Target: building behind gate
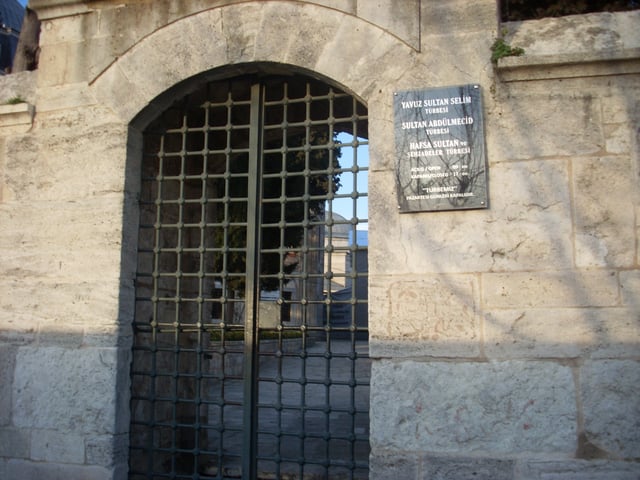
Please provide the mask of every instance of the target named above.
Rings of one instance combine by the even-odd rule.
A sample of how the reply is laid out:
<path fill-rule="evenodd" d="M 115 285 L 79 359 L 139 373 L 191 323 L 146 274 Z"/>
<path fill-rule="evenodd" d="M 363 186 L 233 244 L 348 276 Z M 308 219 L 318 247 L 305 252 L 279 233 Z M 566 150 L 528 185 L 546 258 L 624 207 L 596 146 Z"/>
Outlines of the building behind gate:
<path fill-rule="evenodd" d="M 136 438 L 139 417 L 145 427 L 156 428 L 163 420 L 149 419 L 139 400 L 156 402 L 167 392 L 141 393 L 135 355 L 158 351 L 158 342 L 141 347 L 137 339 L 140 317 L 141 227 L 161 228 L 189 223 L 180 219 L 146 222 L 140 206 L 147 200 L 141 178 L 145 178 L 146 135 L 176 100 L 195 95 L 204 84 L 250 77 L 259 83 L 277 77 L 293 84 L 299 77 L 328 86 L 325 93 L 303 94 L 300 99 L 348 95 L 357 106 L 347 115 L 353 126 L 366 119 L 366 133 L 342 128 L 353 136 L 348 145 L 366 144 L 367 257 L 345 240 L 342 257 L 367 264 L 358 274 L 342 263 L 340 288 L 353 285 L 344 306 L 354 320 L 340 338 L 357 338 L 345 359 L 370 358 L 366 381 L 368 423 L 351 433 L 353 442 L 368 434 L 368 466 L 350 470 L 373 479 L 637 479 L 640 477 L 640 10 L 501 23 L 496 0 L 30 0 L 41 23 L 38 69 L 0 77 L 0 479 L 129 479 L 139 438 L 163 452 L 170 462 L 157 464 L 143 456 L 140 478 L 221 478 L 240 474 L 198 463 L 199 451 L 207 449 L 197 441 L 182 443 L 176 428 L 199 430 L 210 420 L 198 418 L 212 403 L 188 420 L 180 415 L 180 389 L 173 390 L 173 432 L 165 439 L 159 429 Z M 407 211 L 401 207 L 401 176 L 407 161 L 396 149 L 403 132 L 395 124 L 398 93 L 472 84 L 482 92 L 483 148 L 486 149 L 486 202 L 470 208 Z M 298 292 L 284 300 L 294 317 L 331 306 L 331 277 L 321 255 L 314 260 L 319 269 L 287 274 L 303 280 L 316 276 L 313 296 Z M 345 113 L 326 111 L 321 121 L 312 112 L 280 121 L 283 131 L 320 122 L 332 126 Z M 523 49 L 525 54 L 492 59 L 492 46 L 500 37 L 502 44 Z M 210 298 L 217 278 L 211 277 L 206 291 L 194 294 L 194 308 L 219 298 Z M 161 374 L 163 355 L 138 368 L 151 379 Z M 208 348 L 204 343 L 175 342 L 173 353 L 190 348 L 199 354 Z M 327 317 L 309 326 L 334 341 Z M 146 316 L 164 297 L 156 291 L 147 294 Z M 353 239 L 361 227 L 355 228 L 361 211 L 344 221 Z M 162 261 L 149 268 L 149 279 L 164 276 Z M 189 456 L 190 470 L 180 470 L 175 458 Z M 311 242 L 280 255 L 309 253 Z M 323 240 L 314 240 L 325 257 L 331 250 Z M 177 188 L 176 205 L 192 198 Z M 233 299 L 221 295 L 219 315 Z M 203 379 L 209 372 L 197 368 L 190 378 Z M 224 124 L 229 132 L 237 131 L 239 119 Z M 174 127 L 185 139 L 191 124 Z M 312 151 L 317 147 L 308 138 L 301 151 Z M 288 200 L 284 194 L 276 199 L 285 212 Z M 344 387 L 357 385 L 360 377 L 350 377 Z M 207 271 L 194 269 L 194 277 L 207 278 Z M 323 216 L 323 229 L 334 226 Z M 218 152 L 232 156 L 234 147 Z"/>

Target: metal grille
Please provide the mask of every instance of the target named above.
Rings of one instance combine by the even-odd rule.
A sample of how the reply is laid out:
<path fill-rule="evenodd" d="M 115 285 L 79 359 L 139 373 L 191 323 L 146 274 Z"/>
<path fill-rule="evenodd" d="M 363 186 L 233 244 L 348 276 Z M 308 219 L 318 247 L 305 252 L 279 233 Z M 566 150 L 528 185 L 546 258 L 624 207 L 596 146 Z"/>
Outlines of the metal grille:
<path fill-rule="evenodd" d="M 177 102 L 149 127 L 144 135 L 133 357 L 130 450 L 130 478 L 267 479 L 368 478 L 369 377 L 367 318 L 367 120 L 365 107 L 350 95 L 304 76 L 237 78 L 209 83 Z"/>

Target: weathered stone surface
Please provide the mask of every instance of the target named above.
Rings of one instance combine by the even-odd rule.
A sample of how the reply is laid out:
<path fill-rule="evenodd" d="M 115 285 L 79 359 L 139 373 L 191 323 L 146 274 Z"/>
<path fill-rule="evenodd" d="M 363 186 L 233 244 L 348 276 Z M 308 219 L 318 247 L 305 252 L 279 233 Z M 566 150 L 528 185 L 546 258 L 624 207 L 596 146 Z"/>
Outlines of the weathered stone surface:
<path fill-rule="evenodd" d="M 519 361 L 482 363 L 406 362 L 379 361 L 373 363 L 371 397 L 371 443 L 374 450 L 381 447 L 403 451 L 407 450 L 428 451 L 433 453 L 482 452 L 489 455 L 526 453 L 531 454 L 557 453 L 572 454 L 576 447 L 576 413 L 574 380 L 570 368 L 551 362 L 534 363 Z"/>
<path fill-rule="evenodd" d="M 366 100 L 374 91 L 385 88 L 405 71 L 407 63 L 413 63 L 412 54 L 413 50 L 405 44 L 399 42 L 386 32 L 360 20 L 347 18 L 341 21 L 334 37 L 327 44 L 316 46 L 323 51 L 313 69 L 349 88 L 353 93 Z M 353 37 L 353 31 L 366 31 L 366 35 Z M 340 62 L 336 62 L 335 52 L 340 52 Z M 378 68 L 382 63 L 390 68 L 382 69 Z M 370 48 L 374 44 L 377 48 Z"/>
<path fill-rule="evenodd" d="M 391 360 L 375 360 L 372 394 L 372 478 L 444 479 L 637 480 L 639 463 L 572 460 L 584 452 L 584 442 L 611 457 L 638 458 L 637 423 L 638 363 L 614 358 L 637 358 L 640 232 L 637 179 L 639 98 L 638 65 L 638 12 L 581 16 L 511 24 L 508 41 L 525 46 L 534 66 L 508 84 L 489 62 L 490 45 L 497 33 L 495 0 L 381 0 L 311 0 L 307 1 L 175 0 L 102 2 L 30 0 L 44 15 L 40 71 L 0 78 L 0 95 L 23 95 L 37 110 L 28 135 L 3 127 L 0 135 L 0 341 L 10 347 L 0 348 L 0 449 L 8 448 L 13 460 L 0 456 L 0 479 L 125 479 L 127 474 L 126 432 L 129 428 L 128 383 L 136 230 L 139 130 L 190 86 L 188 79 L 231 77 L 256 65 L 296 74 L 298 68 L 342 85 L 368 104 L 370 152 L 370 355 Z M 485 210 L 398 215 L 395 203 L 395 161 L 392 101 L 394 90 L 479 82 L 483 89 L 491 207 Z M 552 80 L 560 68 L 569 79 Z M 562 59 L 574 61 L 572 65 L 551 66 Z"/>
<path fill-rule="evenodd" d="M 476 272 L 570 268 L 573 264 L 570 216 L 569 176 L 567 162 L 546 161 L 510 162 L 489 166 L 491 181 L 491 209 L 450 213 L 438 212 L 398 215 L 393 196 L 395 179 L 392 174 L 372 178 L 370 208 L 380 212 L 380 220 L 372 219 L 370 227 L 371 241 L 380 247 L 370 250 L 370 270 L 385 275 L 429 272 Z M 389 236 L 390 231 L 398 233 Z"/>
<path fill-rule="evenodd" d="M 589 306 L 599 307 L 619 305 L 618 279 L 615 272 L 603 270 L 587 270 L 587 271 L 507 273 L 490 273 L 482 275 L 483 291 L 483 301 L 486 306 L 492 308 L 542 307 Z"/>
<path fill-rule="evenodd" d="M 518 469 L 517 479 L 528 480 L 637 480 L 640 475 L 640 463 L 606 461 L 578 461 L 574 460 L 554 461 L 548 461 L 530 460 L 522 462 Z"/>
<path fill-rule="evenodd" d="M 522 308 L 509 310 L 492 310 L 484 316 L 484 329 L 485 353 L 490 358 L 525 358 L 556 357 L 574 358 L 588 355 L 594 358 L 636 356 L 640 344 L 640 318 L 633 308 L 602 308 L 594 309 L 572 308 L 543 308 L 532 310 Z"/>
<path fill-rule="evenodd" d="M 279 59 L 283 62 L 308 68 L 312 68 L 323 53 L 323 49 L 309 48 L 309 45 L 323 45 L 328 43 L 335 35 L 340 23 L 337 19 L 341 16 L 337 11 L 323 10 L 324 24 L 322 28 L 317 28 L 310 32 L 304 26 L 314 23 L 318 10 L 310 6 L 299 8 L 295 5 L 278 3 L 275 2 L 266 6 L 260 20 L 258 37 L 264 39 L 280 37 L 280 42 L 276 43 L 259 41 L 255 46 L 255 54 L 257 58 L 268 58 Z M 306 41 L 299 41 L 303 35 Z"/>
<path fill-rule="evenodd" d="M 4 104 L 13 98 L 18 97 L 24 99 L 27 103 L 35 104 L 37 73 L 37 71 L 26 71 L 0 77 L 0 104 Z"/>
<path fill-rule="evenodd" d="M 29 458 L 31 451 L 30 434 L 28 430 L 23 430 L 10 427 L 5 428 L 0 428 L 0 457 L 13 458 Z"/>
<path fill-rule="evenodd" d="M 42 479 L 53 480 L 112 480 L 113 474 L 111 470 L 102 467 L 73 465 L 65 464 L 33 462 L 18 460 L 9 460 L 6 469 L 6 480 Z"/>
<path fill-rule="evenodd" d="M 480 338 L 477 310 L 478 288 L 476 279 L 472 276 L 458 276 L 436 276 L 394 281 L 387 285 L 370 284 L 370 298 L 375 298 L 380 310 L 374 309 L 370 314 L 372 342 L 371 347 L 371 356 L 408 356 L 421 355 L 444 356 L 466 356 L 479 354 Z M 397 319 L 393 323 L 383 319 Z"/>
<path fill-rule="evenodd" d="M 491 1 L 483 0 L 476 0 L 470 1 L 458 0 L 443 2 L 436 0 L 421 0 L 422 10 L 424 48 L 429 48 L 435 41 L 429 37 L 433 35 L 449 35 L 455 38 L 460 32 L 477 31 L 489 31 L 494 28 L 497 15 L 497 4 Z"/>
<path fill-rule="evenodd" d="M 640 459 L 640 382 L 640 362 L 628 360 L 587 361 L 580 372 L 581 395 L 584 420 L 584 429 L 587 439 L 599 448 L 608 452 L 615 458 Z"/>
<path fill-rule="evenodd" d="M 128 454 L 129 439 L 127 434 L 113 436 L 109 435 L 93 436 L 86 440 L 86 463 L 90 465 L 96 465 L 108 467 L 112 466 L 120 460 L 126 461 Z"/>
<path fill-rule="evenodd" d="M 0 345 L 0 373 L 0 426 L 5 426 L 10 425 L 11 421 L 10 410 L 11 412 L 11 390 L 13 381 L 15 364 L 15 356 L 18 349 L 11 345 Z M 0 330 L 2 330 L 2 322 L 0 322 Z"/>
<path fill-rule="evenodd" d="M 12 193 L 3 195 L 19 201 L 27 199 L 58 202 L 66 200 L 76 201 L 80 198 L 122 191 L 124 166 L 126 159 L 126 151 L 123 141 L 126 137 L 126 130 L 123 125 L 109 124 L 98 125 L 93 122 L 100 113 L 94 110 L 75 113 L 67 116 L 58 115 L 47 128 L 29 136 L 23 136 L 7 142 L 7 159 L 5 165 L 5 177 L 4 188 Z M 80 125 L 70 129 L 77 121 Z"/>
<path fill-rule="evenodd" d="M 484 88 L 493 81 L 493 72 L 490 60 L 490 47 L 494 37 L 487 31 L 473 31 L 465 32 L 461 31 L 452 36 L 448 35 L 427 36 L 423 38 L 423 47 L 428 54 L 420 57 L 418 65 L 404 76 L 405 81 L 409 81 L 409 88 L 413 89 L 434 86 L 480 84 L 483 90 L 483 98 L 488 98 L 488 93 Z M 482 17 L 487 10 L 482 6 L 478 11 L 477 21 L 483 22 Z M 478 52 L 488 52 L 484 56 Z M 496 7 L 492 4 L 490 10 Z M 440 27 L 437 32 L 443 32 Z M 442 58 L 448 59 L 443 63 Z M 442 1 L 440 5 L 446 5 Z"/>
<path fill-rule="evenodd" d="M 514 460 L 506 460 L 447 457 L 435 457 L 427 456 L 423 461 L 423 473 L 420 478 L 432 480 L 512 480 L 514 477 Z"/>
<path fill-rule="evenodd" d="M 68 85 L 58 85 L 50 87 L 40 87 L 38 90 L 38 113 L 51 112 L 58 110 L 62 110 L 88 107 L 96 104 L 96 100 L 85 82 Z"/>
<path fill-rule="evenodd" d="M 632 135 L 635 133 L 631 125 L 605 125 L 605 133 L 606 139 L 605 146 L 607 154 L 629 154 L 631 147 Z"/>
<path fill-rule="evenodd" d="M 602 128 L 597 121 L 600 117 L 600 102 L 591 95 L 544 94 L 538 95 L 527 94 L 514 98 L 505 98 L 498 108 L 497 115 L 492 123 L 493 128 L 487 128 L 488 143 L 493 147 L 491 151 L 495 160 L 513 160 L 546 157 L 555 158 L 563 156 L 592 154 L 600 151 L 604 145 L 604 134 Z M 536 136 L 531 136 L 531 125 L 535 125 Z"/>
<path fill-rule="evenodd" d="M 640 270 L 636 269 L 634 270 L 622 271 L 619 273 L 620 281 L 620 286 L 622 298 L 622 302 L 624 305 L 628 305 L 632 307 L 637 307 L 640 301 L 638 298 L 638 292 L 640 292 Z"/>
<path fill-rule="evenodd" d="M 633 206 L 638 194 L 638 181 L 633 176 L 634 166 L 628 156 L 620 157 L 584 158 L 574 160 L 573 165 L 574 170 L 576 263 L 579 267 L 629 267 L 633 265 L 634 259 L 633 247 L 636 243 L 634 227 L 634 211 Z"/>
<path fill-rule="evenodd" d="M 624 85 L 621 87 L 625 90 L 622 95 L 617 95 L 615 90 L 610 94 L 603 96 L 602 109 L 603 122 L 606 124 L 621 125 L 627 125 L 630 119 L 633 120 L 637 119 L 640 114 L 640 100 L 635 95 L 635 88 Z M 612 85 L 617 89 L 618 87 L 618 81 Z"/>
<path fill-rule="evenodd" d="M 67 349 L 55 347 L 44 348 L 22 347 L 17 353 L 15 379 L 13 387 L 13 403 L 12 412 L 14 424 L 19 427 L 38 429 L 50 429 L 78 433 L 114 433 L 116 413 L 115 393 L 117 352 L 113 349 Z"/>
<path fill-rule="evenodd" d="M 82 464 L 85 462 L 85 453 L 84 436 L 71 433 L 67 431 L 62 432 L 49 430 L 32 430 L 31 445 L 31 459 L 37 461 L 44 461 L 61 463 Z"/>
<path fill-rule="evenodd" d="M 38 203 L 0 208 L 0 221 L 9 224 L 19 221 L 24 222 L 23 227 L 5 232 L 0 239 L 0 251 L 5 259 L 0 268 L 6 280 L 12 278 L 24 281 L 28 276 L 31 284 L 46 281 L 54 281 L 61 284 L 71 282 L 86 283 L 104 281 L 110 277 L 117 279 L 120 271 L 120 253 L 117 248 L 122 242 L 122 199 L 117 195 L 107 195 L 80 202 L 75 201 Z"/>
<path fill-rule="evenodd" d="M 420 38 L 420 0 L 402 0 L 400 9 L 398 4 L 378 2 L 378 3 L 367 0 L 358 0 L 357 5 L 357 15 L 365 20 L 377 25 L 384 29 L 392 32 L 413 47 L 419 50 Z"/>
<path fill-rule="evenodd" d="M 383 451 L 376 452 L 371 456 L 370 463 L 370 478 L 379 479 L 385 479 L 394 478 L 406 480 L 417 480 L 421 478 L 419 474 L 421 470 L 420 467 L 421 460 L 416 456 L 411 456 L 404 454 L 398 455 L 398 453 L 387 455 Z"/>
<path fill-rule="evenodd" d="M 269 27 L 270 21 L 278 22 L 280 11 L 293 8 L 286 2 L 280 3 L 281 9 L 271 8 L 270 1 L 259 4 L 245 3 L 207 11 L 191 17 L 186 21 L 177 21 L 139 43 L 96 79 L 92 86 L 97 98 L 114 109 L 126 123 L 149 104 L 142 99 L 153 99 L 185 78 L 227 64 L 239 64 L 254 61 L 284 62 L 287 49 L 282 48 L 282 30 L 275 32 Z M 383 63 L 392 67 L 400 57 L 410 61 L 411 48 L 383 30 L 355 17 L 338 16 L 336 12 L 317 6 L 305 5 L 302 9 L 315 9 L 314 31 L 335 30 L 335 35 L 327 42 L 325 37 L 304 35 L 307 40 L 321 42 L 317 44 L 305 42 L 306 49 L 322 54 L 302 55 L 298 46 L 293 46 L 291 53 L 296 59 L 317 60 L 312 64 L 299 66 L 312 69 L 349 87 L 363 98 L 378 85 L 385 85 L 399 74 L 393 67 L 381 70 L 376 66 Z M 160 69 L 152 70 L 144 67 L 151 62 L 157 64 Z M 340 51 L 341 61 L 335 62 L 335 51 Z M 176 53 L 170 56 L 161 54 L 168 49 Z M 366 30 L 366 34 L 354 36 L 354 32 Z M 376 49 L 369 48 L 374 42 Z M 262 35 L 271 32 L 275 35 Z M 290 25 L 286 32 L 292 31 Z"/>
<path fill-rule="evenodd" d="M 22 101 L 21 103 L 8 105 L 0 105 L 0 131 L 5 134 L 10 133 L 23 133 L 28 131 L 32 126 L 35 109 L 31 104 Z"/>
<path fill-rule="evenodd" d="M 626 49 L 640 48 L 640 38 L 636 27 L 640 19 L 640 12 L 632 11 L 616 13 L 597 13 L 593 14 L 568 16 L 557 18 L 546 18 L 542 20 L 521 22 L 508 22 L 505 26 L 507 33 L 506 39 L 512 45 L 524 48 L 526 56 L 546 56 L 561 53 L 590 53 L 604 51 L 609 53 Z"/>

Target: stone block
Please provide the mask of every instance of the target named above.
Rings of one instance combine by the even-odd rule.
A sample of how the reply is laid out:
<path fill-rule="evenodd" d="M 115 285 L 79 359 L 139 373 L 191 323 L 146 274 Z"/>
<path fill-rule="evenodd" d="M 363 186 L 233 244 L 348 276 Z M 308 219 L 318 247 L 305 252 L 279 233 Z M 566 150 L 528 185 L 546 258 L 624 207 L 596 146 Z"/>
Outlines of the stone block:
<path fill-rule="evenodd" d="M 100 28 L 99 19 L 103 15 L 88 15 L 72 15 L 58 18 L 54 21 L 47 21 L 42 25 L 40 39 L 40 45 L 57 45 L 65 43 L 82 41 L 96 34 L 97 30 Z"/>
<path fill-rule="evenodd" d="M 636 480 L 640 477 L 640 463 L 623 462 L 599 460 L 595 461 L 565 460 L 525 460 L 519 465 L 516 479 L 523 480 Z"/>
<path fill-rule="evenodd" d="M 415 51 L 406 44 L 399 42 L 397 38 L 367 22 L 346 16 L 341 18 L 338 29 L 327 44 L 314 46 L 322 51 L 313 69 L 343 85 L 347 85 L 353 93 L 363 99 L 367 99 L 376 92 L 395 83 L 397 79 L 406 73 L 406 65 L 413 62 L 411 54 Z M 336 61 L 335 52 L 340 52 L 340 62 Z M 385 69 L 380 69 L 379 65 L 386 65 Z"/>
<path fill-rule="evenodd" d="M 509 162 L 490 166 L 491 185 L 490 192 L 490 209 L 455 212 L 423 212 L 400 215 L 395 207 L 395 179 L 393 173 L 379 172 L 370 175 L 370 235 L 372 244 L 378 245 L 378 249 L 370 251 L 370 269 L 371 273 L 398 274 L 433 272 L 467 272 L 500 271 L 570 268 L 573 264 L 573 251 L 568 166 L 564 161 L 534 161 L 530 162 Z M 390 230 L 399 234 L 389 235 Z"/>
<path fill-rule="evenodd" d="M 15 359 L 17 348 L 11 345 L 5 344 L 1 344 L 0 349 L 0 427 L 10 425 L 11 423 L 11 394 L 14 375 Z M 2 323 L 0 320 L 0 332 L 2 329 Z"/>
<path fill-rule="evenodd" d="M 97 98 L 106 105 L 110 106 L 122 120 L 127 125 L 137 114 L 157 100 L 157 97 L 186 78 L 232 62 L 228 60 L 227 40 L 223 26 L 222 9 L 212 9 L 197 15 L 191 16 L 188 21 L 178 21 L 166 26 L 137 44 L 120 57 L 117 61 L 98 76 L 91 86 Z M 247 17 L 255 21 L 256 14 L 248 11 L 257 9 L 255 5 L 247 5 L 245 13 L 230 14 L 226 19 L 233 24 L 233 17 Z M 154 69 L 145 68 L 149 63 L 163 67 Z M 169 105 L 162 104 L 158 113 Z M 173 55 L 167 56 L 166 51 L 171 51 Z M 164 97 L 168 103 L 172 97 Z"/>
<path fill-rule="evenodd" d="M 371 409 L 371 449 L 428 451 L 432 454 L 454 454 L 461 451 L 470 453 L 481 452 L 486 456 L 525 454 L 537 455 L 554 454 L 572 455 L 576 448 L 576 433 L 577 415 L 573 374 L 570 368 L 556 363 L 515 361 L 482 363 L 462 363 L 406 361 L 402 362 L 376 361 L 372 366 Z"/>
<path fill-rule="evenodd" d="M 24 133 L 31 129 L 35 112 L 34 106 L 26 102 L 22 102 L 17 104 L 4 105 L 0 105 L 0 129 L 5 135 L 10 132 L 13 133 Z"/>
<path fill-rule="evenodd" d="M 640 100 L 633 95 L 634 89 L 627 86 L 622 86 L 628 94 L 618 95 L 609 95 L 603 96 L 602 105 L 602 115 L 604 124 L 625 124 L 631 120 L 637 119 L 640 114 Z"/>
<path fill-rule="evenodd" d="M 41 345 L 54 345 L 72 347 L 79 347 L 91 338 L 93 343 L 99 337 L 110 336 L 111 340 L 101 339 L 101 343 L 108 341 L 111 346 L 115 345 L 115 337 L 118 333 L 118 305 L 117 280 L 110 287 L 106 281 L 102 284 L 85 282 L 58 282 L 36 281 L 30 284 L 28 280 L 21 281 L 14 278 L 11 282 L 0 280 L 0 287 L 13 294 L 0 298 L 0 327 L 1 335 L 13 344 L 27 344 L 37 339 Z"/>
<path fill-rule="evenodd" d="M 638 307 L 640 301 L 638 298 L 638 292 L 640 292 L 640 269 L 634 269 L 636 270 L 619 271 L 620 287 L 622 298 L 622 303 L 625 305 Z"/>
<path fill-rule="evenodd" d="M 10 75 L 5 75 L 0 77 L 0 104 L 4 104 L 9 100 L 16 97 L 19 97 L 23 99 L 28 103 L 35 104 L 36 92 L 37 70 L 35 71 L 29 71 L 13 73 Z"/>
<path fill-rule="evenodd" d="M 0 339 L 2 342 L 12 346 L 27 345 L 37 341 L 37 323 L 32 315 L 26 315 L 6 310 L 2 311 L 3 307 L 7 302 L 0 301 Z M 4 288 L 5 284 L 0 281 L 0 290 L 5 291 L 11 291 Z M 6 387 L 10 388 L 10 384 Z"/>
<path fill-rule="evenodd" d="M 112 277 L 116 282 L 120 273 L 120 249 L 122 238 L 122 199 L 117 195 L 79 202 L 47 202 L 47 215 L 42 214 L 43 204 L 15 206 L 10 209 L 0 209 L 0 224 L 11 225 L 20 222 L 20 228 L 7 229 L 0 236 L 0 252 L 5 260 L 0 267 L 1 272 L 7 281 L 14 279 L 21 282 L 28 281 L 27 285 L 50 282 L 62 285 L 66 283 L 101 283 L 103 289 L 108 277 Z"/>
<path fill-rule="evenodd" d="M 607 12 L 585 15 L 573 15 L 556 18 L 548 18 L 523 22 L 508 22 L 505 26 L 508 33 L 507 40 L 510 44 L 524 48 L 527 56 L 547 56 L 559 53 L 579 53 L 603 51 L 609 52 L 640 47 L 640 37 L 637 33 L 637 24 L 640 20 L 640 11 L 611 13 Z"/>
<path fill-rule="evenodd" d="M 514 478 L 514 461 L 485 458 L 432 457 L 428 456 L 423 459 L 423 473 L 420 478 L 427 480 L 511 480 Z"/>
<path fill-rule="evenodd" d="M 500 271 L 550 269 L 568 268 L 573 265 L 571 237 L 571 224 L 569 167 L 566 161 L 541 160 L 526 162 L 508 162 L 489 165 L 490 189 L 490 207 L 481 222 L 473 223 L 467 227 L 457 242 L 458 250 L 464 252 L 464 245 L 479 243 L 477 253 L 484 262 L 477 261 L 478 271 Z M 465 257 L 465 263 L 473 265 L 473 259 Z M 449 237 L 456 236 L 456 230 L 450 230 Z M 443 238 L 442 243 L 446 244 L 447 239 Z"/>
<path fill-rule="evenodd" d="M 564 271 L 513 273 L 489 273 L 482 275 L 483 295 L 484 305 L 489 308 L 510 308 L 529 307 L 536 308 L 559 307 L 594 307 L 615 306 L 620 304 L 617 275 L 614 271 L 600 270 L 588 270 L 584 271 Z"/>
<path fill-rule="evenodd" d="M 448 35 L 454 37 L 463 32 L 477 31 L 490 32 L 496 28 L 497 8 L 497 3 L 485 0 L 476 0 L 470 1 L 458 0 L 443 2 L 436 0 L 423 0 L 421 17 L 423 26 L 422 37 L 427 49 L 434 43 L 429 37 L 433 35 Z M 490 54 L 487 50 L 487 61 Z"/>
<path fill-rule="evenodd" d="M 13 401 L 12 412 L 15 425 L 22 428 L 47 429 L 79 434 L 83 433 L 106 434 L 114 432 L 116 413 L 116 389 L 117 351 L 113 349 L 68 349 L 56 347 L 20 347 L 16 359 L 16 370 L 13 391 Z"/>
<path fill-rule="evenodd" d="M 629 360 L 596 360 L 586 362 L 580 372 L 580 392 L 583 411 L 585 436 L 590 443 L 607 452 L 614 458 L 640 459 L 640 380 L 640 362 Z"/>
<path fill-rule="evenodd" d="M 633 174 L 634 168 L 629 156 L 620 157 L 582 158 L 573 161 L 573 178 L 575 221 L 576 264 L 580 267 L 631 267 L 634 263 L 635 232 L 634 203 L 638 194 L 637 182 Z"/>
<path fill-rule="evenodd" d="M 605 133 L 605 149 L 608 154 L 629 154 L 631 151 L 631 145 L 632 137 L 635 133 L 633 128 L 630 125 L 622 124 L 620 125 L 605 125 L 604 129 Z"/>
<path fill-rule="evenodd" d="M 67 43 L 49 44 L 40 44 L 40 52 L 38 58 L 38 86 L 47 86 L 62 85 L 66 83 L 71 83 L 84 82 L 88 81 L 86 74 L 85 62 L 77 59 L 85 59 L 89 58 L 88 44 L 84 41 L 73 42 L 71 41 Z M 50 22 L 44 24 L 44 29 Z"/>
<path fill-rule="evenodd" d="M 633 356 L 637 354 L 640 343 L 640 323 L 636 312 L 629 308 L 600 308 L 594 309 L 572 308 L 543 308 L 530 310 L 520 309 L 489 311 L 484 318 L 484 351 L 488 358 L 571 358 L 588 356 L 595 358 Z"/>
<path fill-rule="evenodd" d="M 62 110 L 87 107 L 96 103 L 96 101 L 86 83 L 82 83 L 59 85 L 48 87 L 42 87 L 38 89 L 38 113 L 51 112 L 58 110 Z"/>
<path fill-rule="evenodd" d="M 588 93 L 583 95 L 575 94 L 543 94 L 535 95 L 525 93 L 521 95 L 502 99 L 487 129 L 487 144 L 494 161 L 529 159 L 548 157 L 553 158 L 591 154 L 601 151 L 604 145 L 604 134 L 599 123 L 601 106 L 600 101 Z M 531 135 L 532 126 L 535 126 L 535 135 Z"/>
<path fill-rule="evenodd" d="M 477 305 L 479 295 L 477 282 L 474 276 L 468 275 L 435 276 L 392 281 L 387 285 L 371 281 L 369 298 L 374 301 L 369 317 L 371 337 L 370 354 L 374 356 L 413 356 L 418 355 L 441 356 L 477 356 L 480 350 L 480 336 Z"/>
<path fill-rule="evenodd" d="M 0 457 L 13 458 L 29 458 L 31 452 L 30 435 L 28 431 L 9 427 L 7 428 L 0 428 Z"/>
<path fill-rule="evenodd" d="M 369 477 L 373 480 L 384 480 L 394 478 L 405 480 L 418 480 L 421 478 L 419 474 L 420 470 L 420 458 L 417 456 L 410 456 L 407 451 L 397 455 L 384 454 L 386 452 L 375 452 L 370 456 Z"/>
<path fill-rule="evenodd" d="M 22 202 L 29 200 L 60 202 L 65 200 L 76 201 L 82 198 L 111 194 L 123 191 L 126 156 L 126 127 L 117 124 L 99 125 L 92 123 L 100 113 L 95 111 L 70 114 L 59 114 L 54 118 L 41 118 L 41 122 L 51 121 L 46 128 L 40 128 L 31 135 L 12 138 L 7 144 L 7 159 L 5 165 L 5 189 L 9 190 L 9 197 Z M 70 128 L 76 122 L 80 123 L 76 128 Z"/>
<path fill-rule="evenodd" d="M 281 59 L 282 62 L 308 68 L 313 68 L 324 49 L 309 48 L 309 45 L 323 45 L 330 42 L 339 27 L 342 14 L 335 10 L 319 10 L 311 6 L 306 6 L 302 8 L 295 4 L 274 3 L 265 5 L 257 36 L 262 39 L 280 38 L 278 42 L 264 41 L 257 42 L 255 46 L 255 57 L 263 58 Z M 306 27 L 311 24 L 318 23 L 320 12 L 322 26 L 311 30 Z M 306 38 L 304 42 L 299 41 L 302 37 Z"/>
<path fill-rule="evenodd" d="M 113 435 L 92 436 L 86 440 L 86 463 L 90 465 L 104 466 L 108 467 L 112 466 L 120 461 L 126 461 L 128 453 L 129 438 L 127 434 L 113 436 Z"/>
<path fill-rule="evenodd" d="M 320 4 L 327 7 L 334 9 L 343 11 L 346 13 L 354 15 L 357 13 L 357 0 L 312 0 L 309 2 L 309 0 L 304 0 L 309 3 Z"/>
<path fill-rule="evenodd" d="M 51 480 L 110 480 L 114 479 L 112 470 L 102 467 L 74 465 L 54 463 L 31 462 L 22 460 L 9 460 L 6 469 L 6 480 L 42 479 Z"/>
<path fill-rule="evenodd" d="M 68 432 L 63 432 L 51 430 L 42 430 L 34 429 L 31 435 L 31 459 L 37 461 L 78 464 L 83 464 L 85 460 L 84 436 Z"/>
<path fill-rule="evenodd" d="M 156 97 L 147 94 L 144 90 L 146 86 L 144 83 L 145 79 L 135 78 L 129 78 L 128 71 L 124 70 L 126 66 L 117 62 L 102 73 L 95 81 L 93 85 L 94 94 L 99 101 L 106 105 L 113 106 L 114 111 L 125 124 L 129 122 L 150 103 L 144 99 Z M 163 110 L 158 110 L 156 114 L 160 114 Z"/>
<path fill-rule="evenodd" d="M 108 335 L 114 337 L 118 332 L 118 305 L 117 280 L 110 286 L 106 280 L 104 284 L 85 282 L 56 282 L 39 281 L 32 283 L 15 279 L 11 282 L 0 282 L 3 287 L 8 286 L 7 291 L 11 291 L 13 295 L 4 297 L 0 301 L 0 306 L 3 310 L 0 316 L 0 329 L 7 338 L 15 337 L 12 342 L 22 344 L 28 343 L 37 338 L 42 345 L 60 345 L 80 347 L 85 337 Z"/>
<path fill-rule="evenodd" d="M 372 2 L 369 0 L 357 0 L 357 13 L 359 17 L 376 25 L 383 29 L 391 32 L 398 37 L 417 50 L 420 48 L 420 33 L 421 29 L 420 20 L 420 0 L 402 0 L 399 2 Z"/>

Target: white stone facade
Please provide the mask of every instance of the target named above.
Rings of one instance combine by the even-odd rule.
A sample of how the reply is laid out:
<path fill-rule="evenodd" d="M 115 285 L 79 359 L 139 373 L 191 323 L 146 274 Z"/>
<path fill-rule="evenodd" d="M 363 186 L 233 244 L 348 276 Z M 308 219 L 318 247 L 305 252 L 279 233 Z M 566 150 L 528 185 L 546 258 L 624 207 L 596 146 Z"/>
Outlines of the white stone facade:
<path fill-rule="evenodd" d="M 123 480 L 127 475 L 129 368 L 137 227 L 136 204 L 141 128 L 168 103 L 163 93 L 197 74 L 238 69 L 243 64 L 284 64 L 330 79 L 363 101 L 369 109 L 369 313 L 371 370 L 371 479 L 637 479 L 640 475 L 640 34 L 640 11 L 594 14 L 499 25 L 495 0 L 309 0 L 305 1 L 169 0 L 30 0 L 42 23 L 39 70 L 0 78 L 0 479 Z M 481 210 L 400 214 L 396 207 L 393 91 L 475 83 L 483 88 L 490 208 Z M 525 55 L 491 62 L 490 46 L 504 26 L 508 43 L 525 48 Z M 5 105 L 19 95 L 26 103 Z"/>

